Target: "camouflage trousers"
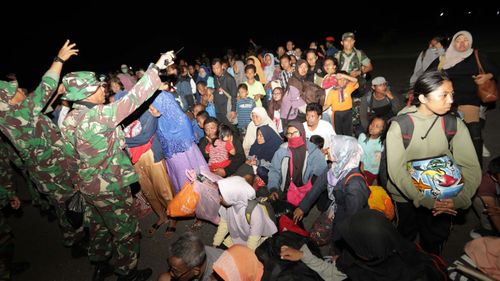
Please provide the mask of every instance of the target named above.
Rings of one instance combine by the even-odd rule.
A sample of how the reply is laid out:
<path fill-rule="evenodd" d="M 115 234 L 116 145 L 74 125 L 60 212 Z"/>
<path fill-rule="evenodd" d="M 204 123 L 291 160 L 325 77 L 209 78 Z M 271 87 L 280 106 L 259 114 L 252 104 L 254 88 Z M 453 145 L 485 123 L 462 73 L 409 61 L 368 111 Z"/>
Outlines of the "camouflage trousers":
<path fill-rule="evenodd" d="M 11 233 L 11 228 L 7 225 L 5 219 L 0 211 L 0 280 L 10 280 L 11 276 L 10 267 L 12 263 L 14 252 L 14 248 L 13 237 Z"/>
<path fill-rule="evenodd" d="M 58 162 L 53 160 L 46 160 L 42 162 L 37 160 L 33 162 L 28 166 L 29 176 L 40 192 L 47 195 L 47 199 L 52 206 L 54 207 L 63 238 L 63 246 L 70 247 L 84 236 L 83 227 L 75 230 L 68 221 L 65 214 L 65 201 L 75 192 L 72 185 L 71 176 L 68 171 L 56 165 L 51 166 L 47 166 L 47 163 Z M 62 158 L 59 162 L 65 161 Z"/>
<path fill-rule="evenodd" d="M 114 255 L 115 267 L 115 272 L 120 275 L 125 275 L 137 267 L 140 244 L 140 235 L 138 221 L 131 194 L 130 188 L 128 186 L 116 191 L 110 192 L 103 194 L 94 195 L 83 193 L 90 209 L 90 236 L 89 257 L 91 262 L 96 262 L 108 260 Z"/>

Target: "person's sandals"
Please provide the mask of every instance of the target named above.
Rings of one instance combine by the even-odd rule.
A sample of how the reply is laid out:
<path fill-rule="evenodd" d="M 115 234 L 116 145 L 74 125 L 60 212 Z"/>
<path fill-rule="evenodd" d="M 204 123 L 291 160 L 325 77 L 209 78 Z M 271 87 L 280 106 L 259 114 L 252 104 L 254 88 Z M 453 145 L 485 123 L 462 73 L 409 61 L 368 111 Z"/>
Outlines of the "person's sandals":
<path fill-rule="evenodd" d="M 148 229 L 147 236 L 149 237 L 153 237 L 156 232 L 162 224 L 155 223 Z"/>
<path fill-rule="evenodd" d="M 176 230 L 176 226 L 171 226 L 171 223 L 169 222 L 165 231 L 164 235 L 166 238 L 170 238 L 171 237 L 175 234 Z"/>

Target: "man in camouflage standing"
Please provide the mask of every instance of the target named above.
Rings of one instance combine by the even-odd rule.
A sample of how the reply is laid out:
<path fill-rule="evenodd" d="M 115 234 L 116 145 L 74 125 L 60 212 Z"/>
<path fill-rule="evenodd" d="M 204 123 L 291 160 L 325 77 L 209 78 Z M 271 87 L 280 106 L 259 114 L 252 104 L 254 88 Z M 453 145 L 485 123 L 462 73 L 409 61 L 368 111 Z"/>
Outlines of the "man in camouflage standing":
<path fill-rule="evenodd" d="M 10 204 L 13 209 L 18 209 L 20 206 L 20 200 L 16 195 L 13 183 L 13 179 L 14 171 L 11 165 L 11 156 L 17 154 L 8 142 L 1 141 L 0 137 L 0 210 Z M 10 226 L 6 224 L 2 212 L 0 212 L 0 280 L 11 280 L 12 269 L 13 265 L 14 247 L 13 237 Z"/>
<path fill-rule="evenodd" d="M 48 117 L 43 114 L 42 110 L 57 87 L 63 63 L 79 51 L 67 40 L 59 51 L 50 68 L 44 75 L 41 82 L 32 95 L 26 97 L 22 89 L 18 88 L 17 82 L 0 81 L 0 131 L 8 138 L 19 154 L 22 160 L 31 180 L 35 183 L 40 192 L 46 194 L 49 201 L 55 208 L 63 235 L 63 244 L 68 247 L 82 247 L 78 242 L 84 236 L 83 227 L 76 230 L 69 224 L 64 213 L 65 207 L 64 203 L 74 192 L 73 184 L 71 178 L 76 172 L 76 164 L 72 161 L 75 155 L 70 145 L 64 144 L 57 128 Z"/>
<path fill-rule="evenodd" d="M 105 105 L 105 94 L 104 89 L 96 77 L 95 73 L 85 71 L 68 73 L 63 79 L 63 83 L 66 93 L 62 98 L 73 102 L 74 110 L 69 113 L 63 123 L 62 130 L 64 139 L 75 146 L 78 156 L 80 182 L 78 186 L 91 208 L 90 221 L 90 240 L 89 255 L 91 262 L 96 264 L 93 280 L 102 280 L 112 273 L 112 269 L 108 262 L 114 253 L 115 263 L 114 272 L 119 276 L 118 280 L 147 280 L 152 273 L 152 269 L 137 270 L 140 234 L 129 185 L 139 180 L 129 158 L 124 152 L 125 144 L 124 136 L 119 124 L 145 101 L 152 96 L 161 84 L 157 71 L 166 68 L 166 64 L 173 64 L 173 51 L 162 55 L 157 64 L 151 64 L 146 73 L 126 95 L 118 101 Z"/>

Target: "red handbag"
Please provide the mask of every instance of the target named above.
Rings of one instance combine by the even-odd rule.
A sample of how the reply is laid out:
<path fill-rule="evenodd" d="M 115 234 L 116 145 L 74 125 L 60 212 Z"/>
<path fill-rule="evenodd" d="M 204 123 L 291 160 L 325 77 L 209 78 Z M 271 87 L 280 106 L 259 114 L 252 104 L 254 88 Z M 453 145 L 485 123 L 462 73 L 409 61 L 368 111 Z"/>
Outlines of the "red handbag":
<path fill-rule="evenodd" d="M 496 82 L 494 79 L 490 79 L 485 82 L 481 84 L 477 84 L 477 93 L 482 103 L 489 103 L 497 101 L 498 97 L 498 90 Z M 476 48 L 474 51 L 477 65 L 479 70 L 479 74 L 484 74 L 486 73 L 481 64 L 478 55 L 478 51 Z"/>
<path fill-rule="evenodd" d="M 312 186 L 312 183 L 310 178 L 304 185 L 298 187 L 293 183 L 292 175 L 293 177 L 293 158 L 291 150 L 290 152 L 289 168 L 290 174 L 290 184 L 287 193 L 287 201 L 293 205 L 298 206 L 307 193 L 311 190 Z"/>

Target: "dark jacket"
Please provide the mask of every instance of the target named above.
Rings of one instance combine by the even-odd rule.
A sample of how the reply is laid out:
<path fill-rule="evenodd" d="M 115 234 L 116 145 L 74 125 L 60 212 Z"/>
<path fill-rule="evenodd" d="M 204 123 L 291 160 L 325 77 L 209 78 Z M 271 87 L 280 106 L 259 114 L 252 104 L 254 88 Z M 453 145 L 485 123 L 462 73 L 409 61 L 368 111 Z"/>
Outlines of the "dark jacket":
<path fill-rule="evenodd" d="M 216 108 L 216 112 L 219 114 L 226 115 L 227 113 L 227 107 L 228 99 L 225 94 L 218 91 L 218 88 L 221 88 L 231 96 L 231 111 L 236 111 L 237 92 L 237 88 L 236 83 L 234 78 L 225 71 L 220 77 L 214 77 L 215 90 L 213 94 L 214 98 L 214 104 Z"/>
<path fill-rule="evenodd" d="M 474 53 L 459 63 L 445 71 L 453 83 L 454 95 L 454 105 L 471 105 L 480 106 L 480 100 L 477 94 L 477 87 L 472 76 L 479 73 Z M 486 73 L 492 73 L 495 79 L 498 77 L 498 69 L 485 54 L 480 51 L 478 53 L 481 64 Z"/>
<path fill-rule="evenodd" d="M 333 239 L 336 240 L 340 238 L 339 232 L 336 228 L 341 222 L 355 214 L 360 210 L 368 207 L 368 198 L 371 192 L 366 183 L 361 177 L 357 176 L 351 177 L 346 186 L 345 181 L 352 173 L 360 173 L 359 168 L 352 169 L 342 180 L 341 179 L 333 189 L 333 193 L 337 207 L 337 208 L 333 222 Z M 303 199 L 299 205 L 299 208 L 306 213 L 308 212 L 319 197 L 327 188 L 328 183 L 327 176 L 328 170 L 315 180 L 312 188 Z"/>
<path fill-rule="evenodd" d="M 139 119 L 142 128 L 140 133 L 136 136 L 131 138 L 125 138 L 126 144 L 130 147 L 135 147 L 143 145 L 150 141 L 152 137 L 154 138 L 152 144 L 151 149 L 154 155 L 154 159 L 155 163 L 161 161 L 164 157 L 163 151 L 160 143 L 158 139 L 155 135 L 158 124 L 158 119 L 152 115 L 149 111 L 145 111 Z"/>

